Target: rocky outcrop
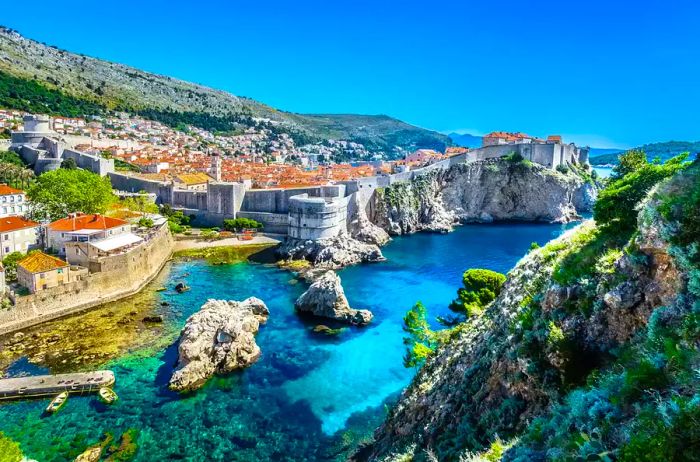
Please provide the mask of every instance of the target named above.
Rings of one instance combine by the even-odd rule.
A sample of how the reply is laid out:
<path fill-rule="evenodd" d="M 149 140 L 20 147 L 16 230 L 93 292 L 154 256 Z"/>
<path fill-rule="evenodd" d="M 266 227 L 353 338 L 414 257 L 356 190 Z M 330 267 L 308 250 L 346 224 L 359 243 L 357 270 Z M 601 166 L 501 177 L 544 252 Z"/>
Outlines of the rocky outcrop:
<path fill-rule="evenodd" d="M 372 320 L 373 316 L 371 312 L 367 310 L 358 310 L 350 308 L 341 283 L 340 277 L 333 271 L 327 271 L 316 278 L 307 291 L 302 294 L 295 302 L 295 308 L 299 311 L 313 314 L 313 315 L 355 325 L 363 326 L 367 324 Z"/>
<path fill-rule="evenodd" d="M 515 161 L 503 158 L 454 165 L 446 170 L 433 170 L 409 181 L 396 183 L 377 192 L 372 221 L 393 235 L 425 231 L 443 232 L 451 230 L 456 222 L 487 222 L 503 220 L 566 222 L 580 218 L 579 214 L 590 211 L 597 195 L 597 186 L 574 169 L 564 173 L 527 161 Z"/>
<path fill-rule="evenodd" d="M 258 359 L 261 353 L 254 336 L 257 332 L 261 323 L 265 323 L 269 315 L 269 310 L 261 300 L 251 297 L 242 302 L 209 299 L 198 312 L 189 317 L 181 333 L 178 350 L 179 354 L 177 368 L 170 379 L 169 386 L 174 391 L 190 391 L 199 388 L 214 374 L 224 374 L 250 365 Z"/>
<path fill-rule="evenodd" d="M 366 212 L 360 202 L 359 193 L 352 195 L 348 205 L 349 215 L 349 220 L 348 229 L 351 237 L 361 242 L 381 246 L 387 243 L 390 239 L 389 234 L 382 228 L 371 222 L 368 217 Z"/>
<path fill-rule="evenodd" d="M 278 255 L 285 260 L 306 260 L 316 267 L 331 269 L 339 269 L 347 266 L 365 262 L 376 262 L 385 260 L 378 245 L 365 243 L 353 238 L 346 232 L 342 232 L 333 238 L 307 241 L 289 238 L 277 249 Z"/>

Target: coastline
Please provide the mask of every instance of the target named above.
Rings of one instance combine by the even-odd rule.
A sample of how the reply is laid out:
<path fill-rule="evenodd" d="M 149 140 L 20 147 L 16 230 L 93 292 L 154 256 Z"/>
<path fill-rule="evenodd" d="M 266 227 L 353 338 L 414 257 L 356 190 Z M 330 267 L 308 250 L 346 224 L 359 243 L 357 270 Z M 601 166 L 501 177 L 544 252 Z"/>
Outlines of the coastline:
<path fill-rule="evenodd" d="M 173 249 L 175 254 L 185 251 L 211 248 L 218 247 L 242 247 L 266 245 L 276 245 L 281 243 L 284 239 L 284 235 L 274 234 L 261 234 L 250 240 L 244 241 L 234 237 L 215 240 L 205 240 L 194 237 L 175 236 L 175 243 Z"/>

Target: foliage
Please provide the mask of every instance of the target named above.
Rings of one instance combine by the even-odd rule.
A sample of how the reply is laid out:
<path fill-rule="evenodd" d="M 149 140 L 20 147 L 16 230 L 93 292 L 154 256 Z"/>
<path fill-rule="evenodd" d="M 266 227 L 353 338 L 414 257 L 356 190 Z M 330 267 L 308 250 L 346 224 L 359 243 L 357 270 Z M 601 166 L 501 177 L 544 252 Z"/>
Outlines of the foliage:
<path fill-rule="evenodd" d="M 261 223 L 255 220 L 246 218 L 237 218 L 235 219 L 225 219 L 223 222 L 223 226 L 225 230 L 230 231 L 240 231 L 244 229 L 260 229 L 264 226 Z"/>
<path fill-rule="evenodd" d="M 60 163 L 60 168 L 65 169 L 73 170 L 78 168 L 76 161 L 72 158 L 66 158 Z"/>
<path fill-rule="evenodd" d="M 42 174 L 27 190 L 27 196 L 32 205 L 31 214 L 33 218 L 56 220 L 64 217 L 68 214 L 74 212 L 81 212 L 89 214 L 96 213 L 104 213 L 115 200 L 109 177 L 103 177 L 85 170 L 78 169 L 74 170 L 60 169 Z"/>
<path fill-rule="evenodd" d="M 0 431 L 0 462 L 18 462 L 22 460 L 23 456 L 19 444 L 8 438 Z"/>
<path fill-rule="evenodd" d="M 144 193 L 142 194 L 130 196 L 125 198 L 120 201 L 120 205 L 128 210 L 142 214 L 156 214 L 160 212 L 158 207 L 148 194 Z"/>
<path fill-rule="evenodd" d="M 25 254 L 18 251 L 8 253 L 1 262 L 5 270 L 5 276 L 8 281 L 13 281 L 17 279 L 17 265 L 20 260 L 24 258 Z"/>
<path fill-rule="evenodd" d="M 417 302 L 406 314 L 403 319 L 404 323 L 403 330 L 409 335 L 404 338 L 404 343 L 407 347 L 407 351 L 404 357 L 404 367 L 418 367 L 422 365 L 430 354 L 434 351 L 436 344 L 434 337 L 427 320 L 427 311 L 425 307 L 421 302 Z"/>
<path fill-rule="evenodd" d="M 154 226 L 154 222 L 151 218 L 143 217 L 138 220 L 138 226 L 142 227 L 151 228 Z"/>
<path fill-rule="evenodd" d="M 13 151 L 0 151 L 0 163 L 5 164 L 10 164 L 15 165 L 21 167 L 25 167 L 25 165 L 19 154 Z"/>
<path fill-rule="evenodd" d="M 670 141 L 669 142 L 649 143 L 634 149 L 643 151 L 647 154 L 647 158 L 653 159 L 658 157 L 661 161 L 665 161 L 682 153 L 687 152 L 691 153 L 691 158 L 696 154 L 700 152 L 700 142 Z M 593 165 L 601 165 L 616 164 L 619 160 L 620 152 L 612 153 L 594 156 L 590 160 Z"/>
<path fill-rule="evenodd" d="M 457 312 L 472 316 L 480 314 L 486 306 L 494 300 L 499 295 L 506 278 L 504 274 L 485 269 L 469 269 L 463 273 L 463 288 L 458 289 L 458 298 L 451 303 L 450 308 Z"/>
<path fill-rule="evenodd" d="M 646 162 L 646 159 L 641 159 L 639 153 L 630 153 L 630 158 L 623 163 L 620 172 L 626 172 L 623 177 L 618 177 L 610 182 L 605 189 L 600 192 L 598 199 L 594 206 L 594 218 L 599 225 L 610 229 L 617 233 L 630 233 L 635 229 L 637 220 L 637 206 L 646 196 L 651 189 L 662 180 L 687 167 L 686 159 L 687 155 L 680 155 L 669 160 L 664 164 L 655 164 Z"/>
<path fill-rule="evenodd" d="M 87 115 L 97 115 L 104 113 L 104 107 L 96 103 L 64 94 L 60 91 L 34 81 L 15 77 L 0 71 L 0 107 L 11 108 L 32 113 L 46 113 L 71 117 L 83 117 Z"/>
<path fill-rule="evenodd" d="M 0 182 L 11 185 L 16 188 L 23 189 L 30 184 L 34 177 L 34 173 L 31 169 L 27 168 L 17 153 L 10 151 L 0 151 Z"/>
<path fill-rule="evenodd" d="M 563 164 L 559 164 L 556 168 L 557 171 L 563 174 L 565 174 L 569 173 L 570 170 L 568 166 Z"/>
<path fill-rule="evenodd" d="M 182 211 L 175 211 L 170 205 L 166 204 L 160 208 L 160 213 L 168 219 L 168 225 L 171 232 L 176 233 L 180 233 L 185 232 L 190 221 L 190 217 L 186 216 Z"/>

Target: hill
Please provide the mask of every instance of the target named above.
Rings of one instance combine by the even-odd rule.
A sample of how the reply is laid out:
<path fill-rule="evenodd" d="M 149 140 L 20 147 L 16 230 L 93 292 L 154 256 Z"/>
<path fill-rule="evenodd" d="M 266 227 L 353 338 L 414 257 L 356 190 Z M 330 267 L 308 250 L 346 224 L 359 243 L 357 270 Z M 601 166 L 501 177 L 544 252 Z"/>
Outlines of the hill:
<path fill-rule="evenodd" d="M 634 148 L 643 150 L 647 155 L 648 160 L 652 160 L 658 157 L 664 162 L 670 158 L 682 153 L 687 152 L 691 153 L 691 158 L 694 158 L 700 151 L 700 141 L 693 142 L 679 141 L 662 142 L 647 144 Z M 621 151 L 617 151 L 613 153 L 607 153 L 600 155 L 591 154 L 590 163 L 594 165 L 618 164 L 618 156 Z"/>
<path fill-rule="evenodd" d="M 459 146 L 463 147 L 472 148 L 477 148 L 482 146 L 482 137 L 469 134 L 450 133 L 448 136 L 453 142 Z"/>
<path fill-rule="evenodd" d="M 165 76 L 149 73 L 124 65 L 69 52 L 28 39 L 11 29 L 0 27 L 0 102 L 3 106 L 23 110 L 69 116 L 88 116 L 110 111 L 123 111 L 135 113 L 174 126 L 183 123 L 214 131 L 228 131 L 264 123 L 278 131 L 289 133 L 299 145 L 331 139 L 351 141 L 366 145 L 368 149 L 390 153 L 396 148 L 407 149 L 424 148 L 443 149 L 451 143 L 447 136 L 411 125 L 385 115 L 304 115 L 285 112 L 248 98 Z"/>

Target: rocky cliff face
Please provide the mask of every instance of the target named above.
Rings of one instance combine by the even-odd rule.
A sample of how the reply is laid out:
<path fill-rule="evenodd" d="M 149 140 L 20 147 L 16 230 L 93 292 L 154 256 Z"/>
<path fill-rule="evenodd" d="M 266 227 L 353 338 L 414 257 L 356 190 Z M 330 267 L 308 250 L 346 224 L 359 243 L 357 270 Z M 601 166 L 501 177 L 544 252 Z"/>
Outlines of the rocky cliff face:
<path fill-rule="evenodd" d="M 285 260 L 306 260 L 318 268 L 337 269 L 364 262 L 376 262 L 385 260 L 378 245 L 359 241 L 345 231 L 332 238 L 309 241 L 287 238 L 277 250 L 278 255 Z"/>
<path fill-rule="evenodd" d="M 182 331 L 178 348 L 179 356 L 177 368 L 170 379 L 169 386 L 174 391 L 190 391 L 199 388 L 215 373 L 221 374 L 249 366 L 260 357 L 260 349 L 254 339 L 261 323 L 265 323 L 269 315 L 269 310 L 261 300 L 251 297 L 243 301 L 208 300 L 199 311 L 189 317 Z"/>
<path fill-rule="evenodd" d="M 506 460 L 529 461 L 560 460 L 672 460 L 674 453 L 699 438 L 688 419 L 695 419 L 700 412 L 697 404 L 700 381 L 692 371 L 699 363 L 700 322 L 694 310 L 700 307 L 700 262 L 697 256 L 697 211 L 691 221 L 687 214 L 700 203 L 700 167 L 677 177 L 654 193 L 641 211 L 637 234 L 617 247 L 608 233 L 589 221 L 523 258 L 509 274 L 501 294 L 482 315 L 471 319 L 457 329 L 452 338 L 430 357 L 375 435 L 374 442 L 358 451 L 355 460 Z M 683 210 L 683 201 L 694 200 L 695 204 Z"/>
<path fill-rule="evenodd" d="M 507 159 L 492 159 L 473 163 L 455 165 L 444 171 L 434 171 L 410 181 L 397 183 L 377 193 L 375 213 L 371 220 L 393 235 L 410 233 L 423 230 L 441 232 L 449 231 L 456 222 L 487 222 L 499 220 L 552 221 L 565 222 L 579 218 L 579 213 L 589 212 L 597 194 L 597 188 L 584 172 L 572 169 L 566 174 L 525 161 L 514 161 Z"/>

